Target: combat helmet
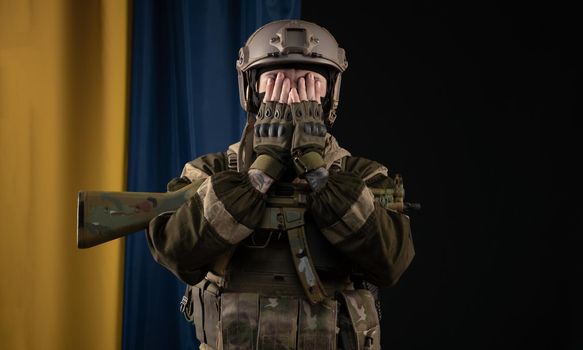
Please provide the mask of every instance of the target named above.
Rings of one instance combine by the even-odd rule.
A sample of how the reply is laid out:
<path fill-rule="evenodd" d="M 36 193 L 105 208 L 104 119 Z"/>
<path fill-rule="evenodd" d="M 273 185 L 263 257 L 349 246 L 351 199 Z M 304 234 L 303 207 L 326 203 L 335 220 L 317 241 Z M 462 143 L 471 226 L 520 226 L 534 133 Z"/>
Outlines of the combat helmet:
<path fill-rule="evenodd" d="M 337 42 L 328 30 L 316 24 L 301 20 L 279 20 L 267 24 L 255 31 L 240 50 L 236 65 L 238 76 L 239 93 L 241 106 L 249 113 L 256 113 L 261 100 L 256 90 L 255 85 L 262 70 L 289 66 L 302 67 L 320 72 L 324 69 L 328 80 L 327 95 L 322 101 L 324 112 L 327 117 L 327 124 L 332 125 L 336 117 L 336 110 L 338 106 L 341 80 L 341 75 L 346 69 L 348 65 L 344 49 L 340 48 Z"/>

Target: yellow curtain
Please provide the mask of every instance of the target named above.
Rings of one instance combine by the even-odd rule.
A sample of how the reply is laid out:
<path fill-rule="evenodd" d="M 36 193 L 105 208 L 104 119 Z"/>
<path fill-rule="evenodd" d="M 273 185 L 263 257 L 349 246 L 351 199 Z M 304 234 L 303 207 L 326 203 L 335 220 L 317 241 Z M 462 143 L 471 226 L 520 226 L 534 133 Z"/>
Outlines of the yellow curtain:
<path fill-rule="evenodd" d="M 76 249 L 76 193 L 81 189 L 123 190 L 125 182 L 126 115 L 127 111 L 128 4 L 124 0 L 0 0 L 0 311 L 0 349 L 115 349 L 121 347 L 121 315 L 123 279 L 123 245 L 117 240 L 85 251 Z"/>

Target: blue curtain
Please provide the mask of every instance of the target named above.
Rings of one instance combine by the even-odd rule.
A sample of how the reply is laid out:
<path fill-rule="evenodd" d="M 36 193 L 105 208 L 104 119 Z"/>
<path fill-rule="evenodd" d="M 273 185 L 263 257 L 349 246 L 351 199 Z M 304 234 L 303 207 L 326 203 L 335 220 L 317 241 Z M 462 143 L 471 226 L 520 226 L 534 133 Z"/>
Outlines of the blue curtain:
<path fill-rule="evenodd" d="M 205 153 L 223 151 L 230 144 L 239 140 L 245 119 L 239 104 L 235 62 L 239 49 L 250 34 L 261 25 L 277 19 L 300 18 L 300 0 L 270 1 L 232 1 L 226 0 L 172 1 L 134 0 L 133 8 L 128 177 L 128 191 L 165 191 L 165 185 L 170 179 L 179 175 L 184 163 Z M 199 349 L 193 329 L 179 312 L 179 303 L 184 291 L 184 285 L 169 272 L 153 261 L 143 234 L 137 233 L 127 238 L 125 256 L 125 283 L 123 315 L 123 348 L 128 350 L 141 349 Z"/>

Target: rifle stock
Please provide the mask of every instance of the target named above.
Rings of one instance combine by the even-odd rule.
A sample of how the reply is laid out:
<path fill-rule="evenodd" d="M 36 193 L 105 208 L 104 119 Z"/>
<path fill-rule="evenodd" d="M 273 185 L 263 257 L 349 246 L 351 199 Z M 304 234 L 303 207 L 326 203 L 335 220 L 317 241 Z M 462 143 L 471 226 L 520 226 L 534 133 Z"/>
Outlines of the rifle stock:
<path fill-rule="evenodd" d="M 147 228 L 150 220 L 162 213 L 175 210 L 195 194 L 202 181 L 196 181 L 176 191 L 164 193 L 148 192 L 116 192 L 94 191 L 81 191 L 78 195 L 77 240 L 77 248 L 89 248 L 127 235 Z"/>

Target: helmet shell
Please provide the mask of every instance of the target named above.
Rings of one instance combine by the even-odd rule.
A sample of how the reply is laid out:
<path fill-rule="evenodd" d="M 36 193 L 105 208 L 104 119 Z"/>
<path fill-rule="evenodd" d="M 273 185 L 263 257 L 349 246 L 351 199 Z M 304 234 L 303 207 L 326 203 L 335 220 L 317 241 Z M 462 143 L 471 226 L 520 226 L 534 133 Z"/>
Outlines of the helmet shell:
<path fill-rule="evenodd" d="M 248 112 L 250 111 L 251 77 L 250 73 L 254 70 L 268 66 L 279 66 L 293 64 L 323 65 L 337 72 L 335 83 L 330 94 L 332 100 L 330 114 L 334 114 L 338 104 L 341 75 L 348 67 L 345 51 L 339 46 L 335 38 L 324 28 L 316 24 L 301 20 L 279 20 L 267 24 L 255 31 L 249 38 L 246 43 L 239 51 L 239 55 L 236 65 L 239 83 L 239 90 L 241 106 Z"/>

